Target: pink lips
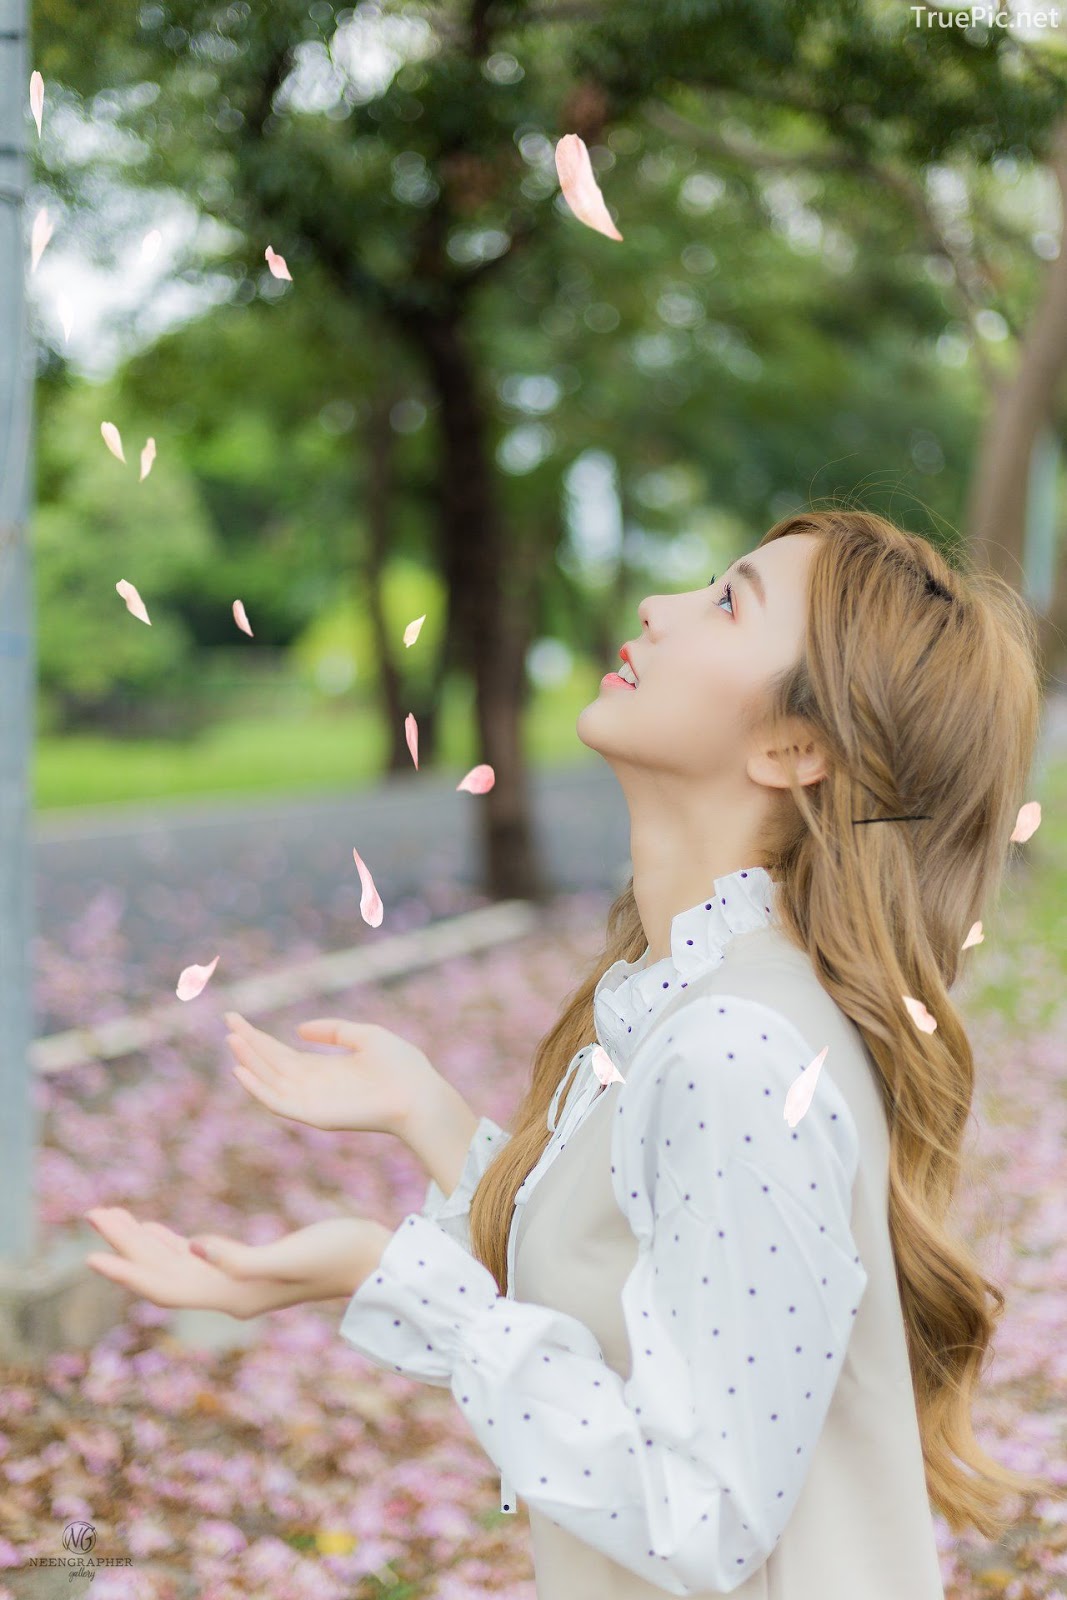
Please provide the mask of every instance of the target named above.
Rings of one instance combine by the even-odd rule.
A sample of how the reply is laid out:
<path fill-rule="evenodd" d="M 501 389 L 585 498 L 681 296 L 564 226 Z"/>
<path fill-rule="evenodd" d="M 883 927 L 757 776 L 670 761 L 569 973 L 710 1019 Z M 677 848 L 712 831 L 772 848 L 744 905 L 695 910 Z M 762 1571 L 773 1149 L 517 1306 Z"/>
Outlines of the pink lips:
<path fill-rule="evenodd" d="M 605 675 L 601 681 L 601 687 L 620 687 L 629 690 L 634 690 L 636 686 L 630 683 L 618 674 L 613 672 Z"/>

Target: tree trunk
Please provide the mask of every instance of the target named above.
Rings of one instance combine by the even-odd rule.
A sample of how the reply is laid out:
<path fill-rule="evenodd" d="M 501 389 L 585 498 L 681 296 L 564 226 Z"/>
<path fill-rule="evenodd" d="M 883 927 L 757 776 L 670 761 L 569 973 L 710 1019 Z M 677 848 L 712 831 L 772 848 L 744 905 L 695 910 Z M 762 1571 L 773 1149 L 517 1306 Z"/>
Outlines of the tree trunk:
<path fill-rule="evenodd" d="M 1052 596 L 1048 609 L 1039 620 L 1039 640 L 1046 691 L 1062 693 L 1067 687 L 1067 575 L 1067 538 L 1060 532 L 1059 549 Z"/>
<path fill-rule="evenodd" d="M 1058 257 L 1049 263 L 1038 308 L 1024 340 L 1015 373 L 998 384 L 978 445 L 965 523 L 969 545 L 980 548 L 976 554 L 1017 587 L 1021 587 L 1030 464 L 1035 441 L 1042 426 L 1053 421 L 1056 396 L 1067 362 L 1067 227 Z M 1063 216 L 1067 219 L 1067 122 L 1059 123 L 1050 146 L 1048 164 L 1059 186 Z M 1053 620 L 1054 605 L 1040 626 L 1045 669 L 1050 682 L 1057 657 L 1062 654 L 1062 641 L 1056 641 Z"/>
<path fill-rule="evenodd" d="M 393 510 L 396 490 L 395 475 L 396 436 L 390 422 L 391 409 L 400 395 L 395 387 L 383 382 L 373 394 L 366 435 L 368 461 L 366 479 L 367 552 L 364 568 L 366 593 L 357 598 L 368 607 L 378 670 L 378 698 L 388 734 L 385 775 L 416 774 L 406 739 L 405 720 L 409 710 L 417 717 L 419 767 L 433 765 L 437 747 L 439 697 L 435 695 L 429 703 L 406 703 L 402 677 L 395 660 L 396 643 L 390 637 L 384 609 L 383 577 L 391 542 Z"/>
<path fill-rule="evenodd" d="M 492 897 L 543 900 L 548 892 L 535 843 L 529 800 L 529 784 L 521 737 L 521 708 L 529 609 L 519 548 L 507 545 L 492 482 L 487 419 L 458 310 L 420 314 L 408 324 L 424 358 L 440 402 L 440 526 L 444 570 L 449 598 L 451 661 L 472 674 L 480 761 L 491 765 L 496 776 L 493 788 L 476 802 L 484 808 L 484 891 Z"/>

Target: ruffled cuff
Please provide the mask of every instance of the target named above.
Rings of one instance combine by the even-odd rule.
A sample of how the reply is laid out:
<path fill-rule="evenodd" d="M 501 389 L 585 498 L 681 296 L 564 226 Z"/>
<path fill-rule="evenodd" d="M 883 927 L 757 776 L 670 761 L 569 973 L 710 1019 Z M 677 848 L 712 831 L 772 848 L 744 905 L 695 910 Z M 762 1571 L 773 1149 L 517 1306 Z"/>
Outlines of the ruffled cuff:
<path fill-rule="evenodd" d="M 432 1220 L 415 1212 L 403 1219 L 387 1244 L 378 1265 L 352 1296 L 340 1324 L 341 1337 L 376 1365 L 437 1386 L 449 1387 L 466 1325 L 499 1298 L 496 1282 L 488 1270 Z"/>

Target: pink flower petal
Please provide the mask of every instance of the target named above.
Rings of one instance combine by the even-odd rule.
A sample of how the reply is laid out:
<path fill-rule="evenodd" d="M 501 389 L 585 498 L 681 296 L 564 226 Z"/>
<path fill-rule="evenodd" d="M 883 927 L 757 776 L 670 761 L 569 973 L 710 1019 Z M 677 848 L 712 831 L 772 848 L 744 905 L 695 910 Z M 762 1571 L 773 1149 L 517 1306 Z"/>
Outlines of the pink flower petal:
<path fill-rule="evenodd" d="M 291 277 L 284 258 L 273 251 L 272 247 L 268 245 L 265 252 L 265 256 L 271 273 L 277 278 L 292 281 Z"/>
<path fill-rule="evenodd" d="M 125 460 L 120 433 L 117 427 L 112 422 L 102 422 L 101 431 L 106 446 L 119 461 L 125 464 Z"/>
<path fill-rule="evenodd" d="M 611 217 L 595 177 L 586 145 L 579 136 L 570 133 L 558 141 L 555 150 L 556 166 L 563 196 L 575 215 L 581 222 L 615 240 L 623 239 Z"/>
<path fill-rule="evenodd" d="M 147 233 L 142 241 L 142 262 L 151 262 L 159 252 L 162 240 L 161 234 L 158 229 L 154 229 Z"/>
<path fill-rule="evenodd" d="M 790 1128 L 795 1128 L 810 1107 L 820 1072 L 829 1048 L 825 1046 L 802 1072 L 792 1081 L 787 1092 L 784 1107 L 784 1117 Z"/>
<path fill-rule="evenodd" d="M 463 789 L 473 794 L 484 794 L 494 787 L 495 775 L 492 765 L 480 764 L 471 769 L 464 777 L 456 787 L 457 792 Z"/>
<path fill-rule="evenodd" d="M 1041 821 L 1041 804 L 1036 801 L 1031 801 L 1024 804 L 1020 809 L 1017 816 L 1015 827 L 1010 837 L 1011 841 L 1024 842 L 1030 838 L 1040 825 Z"/>
<path fill-rule="evenodd" d="M 606 1085 L 616 1081 L 625 1082 L 611 1058 L 598 1042 L 594 1046 L 591 1056 L 593 1069 L 602 1085 Z"/>
<path fill-rule="evenodd" d="M 244 631 L 250 636 L 253 636 L 252 630 L 249 623 L 243 603 L 240 599 L 236 599 L 233 603 L 233 614 L 236 625 Z"/>
<path fill-rule="evenodd" d="M 407 744 L 413 760 L 416 770 L 418 770 L 418 731 L 416 719 L 410 712 L 405 719 L 405 732 Z"/>
<path fill-rule="evenodd" d="M 176 993 L 180 1000 L 187 1001 L 199 995 L 214 972 L 219 959 L 218 954 L 211 963 L 205 966 L 194 964 L 187 966 L 182 970 L 178 983 Z"/>
<path fill-rule="evenodd" d="M 144 481 L 150 471 L 156 455 L 156 446 L 154 437 L 149 437 L 141 452 L 140 463 L 140 481 Z"/>
<path fill-rule="evenodd" d="M 47 208 L 43 207 L 38 210 L 35 216 L 31 232 L 31 275 L 35 272 L 42 254 L 53 234 L 54 228 L 48 216 Z"/>
<path fill-rule="evenodd" d="M 901 997 L 909 1013 L 918 1028 L 923 1032 L 930 1033 L 936 1030 L 937 1025 L 936 1020 L 921 1001 L 905 995 Z"/>
<path fill-rule="evenodd" d="M 423 615 L 409 623 L 404 631 L 403 638 L 403 642 L 406 647 L 410 647 L 415 642 L 419 635 L 426 614 Z"/>
<path fill-rule="evenodd" d="M 36 124 L 39 137 L 41 136 L 44 89 L 43 77 L 40 71 L 35 70 L 31 75 L 30 84 L 30 106 Z"/>
<path fill-rule="evenodd" d="M 976 921 L 971 927 L 964 942 L 961 947 L 961 951 L 978 944 L 984 941 L 984 935 L 982 931 L 982 921 Z"/>
<path fill-rule="evenodd" d="M 147 624 L 151 625 L 145 606 L 135 586 L 126 580 L 119 580 L 116 584 L 116 590 L 124 600 L 130 613 Z"/>
<path fill-rule="evenodd" d="M 383 905 L 370 872 L 361 858 L 357 850 L 353 847 L 353 856 L 358 869 L 363 891 L 360 904 L 360 910 L 364 920 L 372 927 L 378 927 L 383 919 Z"/>

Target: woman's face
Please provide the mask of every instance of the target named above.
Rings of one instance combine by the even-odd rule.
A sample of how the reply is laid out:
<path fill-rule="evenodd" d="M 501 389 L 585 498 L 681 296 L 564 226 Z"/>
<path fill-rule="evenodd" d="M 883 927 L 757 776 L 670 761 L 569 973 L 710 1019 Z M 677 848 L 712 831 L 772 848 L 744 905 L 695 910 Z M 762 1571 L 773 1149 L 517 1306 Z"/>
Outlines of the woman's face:
<path fill-rule="evenodd" d="M 735 562 L 709 586 L 674 594 L 648 596 L 637 608 L 642 627 L 640 636 L 624 642 L 640 684 L 634 689 L 602 683 L 598 696 L 580 711 L 576 726 L 579 739 L 613 763 L 697 779 L 742 775 L 751 746 L 743 742 L 752 716 L 762 705 L 768 679 L 800 658 L 806 625 L 808 572 L 819 535 L 797 534 L 777 538 Z M 622 662 L 605 663 L 605 672 L 617 671 Z M 753 570 L 750 578 L 742 573 L 746 563 Z"/>

